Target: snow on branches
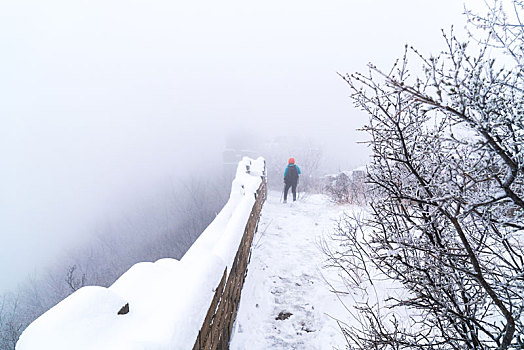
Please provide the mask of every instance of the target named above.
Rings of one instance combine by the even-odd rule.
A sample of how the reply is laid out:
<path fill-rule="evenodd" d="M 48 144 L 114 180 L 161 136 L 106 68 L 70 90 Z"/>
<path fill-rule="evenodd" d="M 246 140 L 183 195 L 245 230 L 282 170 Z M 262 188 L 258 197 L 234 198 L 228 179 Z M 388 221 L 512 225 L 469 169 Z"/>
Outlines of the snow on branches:
<path fill-rule="evenodd" d="M 490 38 L 480 38 L 475 42 L 463 43 L 451 33 L 444 34 L 445 48 L 437 57 L 427 57 L 409 47 L 389 72 L 384 72 L 370 64 L 368 73 L 342 76 L 350 86 L 355 105 L 368 113 L 370 120 L 364 130 L 370 134 L 373 159 L 368 169 L 368 180 L 377 196 L 370 202 L 371 214 L 368 218 L 343 225 L 339 229 L 342 236 L 353 246 L 359 246 L 359 252 L 348 249 L 347 271 L 362 271 L 363 265 L 371 263 L 383 276 L 400 283 L 408 292 L 405 297 L 388 299 L 388 308 L 405 307 L 413 311 L 412 327 L 405 327 L 390 318 L 386 321 L 373 306 L 360 308 L 369 321 L 363 329 L 346 329 L 351 338 L 361 347 L 380 346 L 384 348 L 453 349 L 524 348 L 524 294 L 524 170 L 523 163 L 524 131 L 523 49 L 522 44 L 522 27 L 512 27 L 493 14 L 501 8 L 493 7 L 487 17 L 477 17 L 474 22 L 490 29 L 489 36 L 496 35 L 501 48 L 513 58 L 514 64 L 502 66 L 494 58 Z M 411 69 L 411 59 L 421 62 L 423 70 L 419 72 Z M 522 8 L 522 2 L 514 0 L 515 9 Z M 365 234 L 358 236 L 358 225 Z M 372 280 L 372 274 L 362 274 Z"/>

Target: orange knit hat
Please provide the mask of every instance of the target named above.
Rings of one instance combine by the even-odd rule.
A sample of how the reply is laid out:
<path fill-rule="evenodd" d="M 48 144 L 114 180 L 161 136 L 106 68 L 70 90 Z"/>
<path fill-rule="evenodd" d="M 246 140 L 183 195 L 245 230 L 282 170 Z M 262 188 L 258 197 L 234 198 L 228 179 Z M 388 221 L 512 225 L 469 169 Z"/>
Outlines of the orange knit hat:
<path fill-rule="evenodd" d="M 295 163 L 295 159 L 293 158 L 289 158 L 288 163 L 289 164 L 294 164 Z"/>

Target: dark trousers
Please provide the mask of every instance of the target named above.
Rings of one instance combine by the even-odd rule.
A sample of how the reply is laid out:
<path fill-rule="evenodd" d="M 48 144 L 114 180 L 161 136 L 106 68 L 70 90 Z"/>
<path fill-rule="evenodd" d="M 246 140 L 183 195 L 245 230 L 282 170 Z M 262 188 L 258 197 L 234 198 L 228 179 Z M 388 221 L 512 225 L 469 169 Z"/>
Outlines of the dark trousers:
<path fill-rule="evenodd" d="M 297 183 L 287 183 L 285 184 L 284 193 L 284 201 L 288 200 L 287 199 L 287 196 L 289 188 L 291 187 L 293 196 L 293 201 L 297 200 L 296 199 L 296 193 Z"/>

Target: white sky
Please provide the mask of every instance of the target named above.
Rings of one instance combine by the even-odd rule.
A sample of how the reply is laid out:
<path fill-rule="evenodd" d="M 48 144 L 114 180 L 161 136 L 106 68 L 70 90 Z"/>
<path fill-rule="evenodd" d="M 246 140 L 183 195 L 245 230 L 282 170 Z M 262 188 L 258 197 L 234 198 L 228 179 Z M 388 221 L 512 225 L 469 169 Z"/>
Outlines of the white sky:
<path fill-rule="evenodd" d="M 424 1 L 418 0 L 230 1 L 60 0 L 0 0 L 0 292 L 55 256 L 103 216 L 117 211 L 121 198 L 137 196 L 168 177 L 191 173 L 201 163 L 220 160 L 225 134 L 232 129 L 257 129 L 261 138 L 290 134 L 306 136 L 322 145 L 329 161 L 342 168 L 359 165 L 366 159 L 365 149 L 354 142 L 365 137 L 355 131 L 366 119 L 352 107 L 348 89 L 336 73 L 363 71 L 369 60 L 386 68 L 401 54 L 405 43 L 413 44 L 426 52 L 437 51 L 441 44 L 440 29 L 455 23 L 460 28 L 464 27 L 463 2 L 459 0 Z"/>

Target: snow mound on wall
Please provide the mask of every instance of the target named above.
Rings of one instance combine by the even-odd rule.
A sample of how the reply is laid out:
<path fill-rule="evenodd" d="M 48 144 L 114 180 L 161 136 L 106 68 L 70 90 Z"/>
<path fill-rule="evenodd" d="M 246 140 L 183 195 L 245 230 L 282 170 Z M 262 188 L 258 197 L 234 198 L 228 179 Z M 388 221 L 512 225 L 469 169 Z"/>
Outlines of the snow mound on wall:
<path fill-rule="evenodd" d="M 155 262 L 138 262 L 126 272 L 109 288 L 91 286 L 81 288 L 37 319 L 23 332 L 16 346 L 16 350 L 105 349 L 117 350 L 160 349 L 192 349 L 214 294 L 214 289 L 219 283 L 226 268 L 230 269 L 241 240 L 255 200 L 255 195 L 264 177 L 265 162 L 262 157 L 255 160 L 244 157 L 238 165 L 229 200 L 221 211 L 181 259 L 161 259 Z M 128 303 L 129 311 L 125 314 L 117 314 Z"/>

